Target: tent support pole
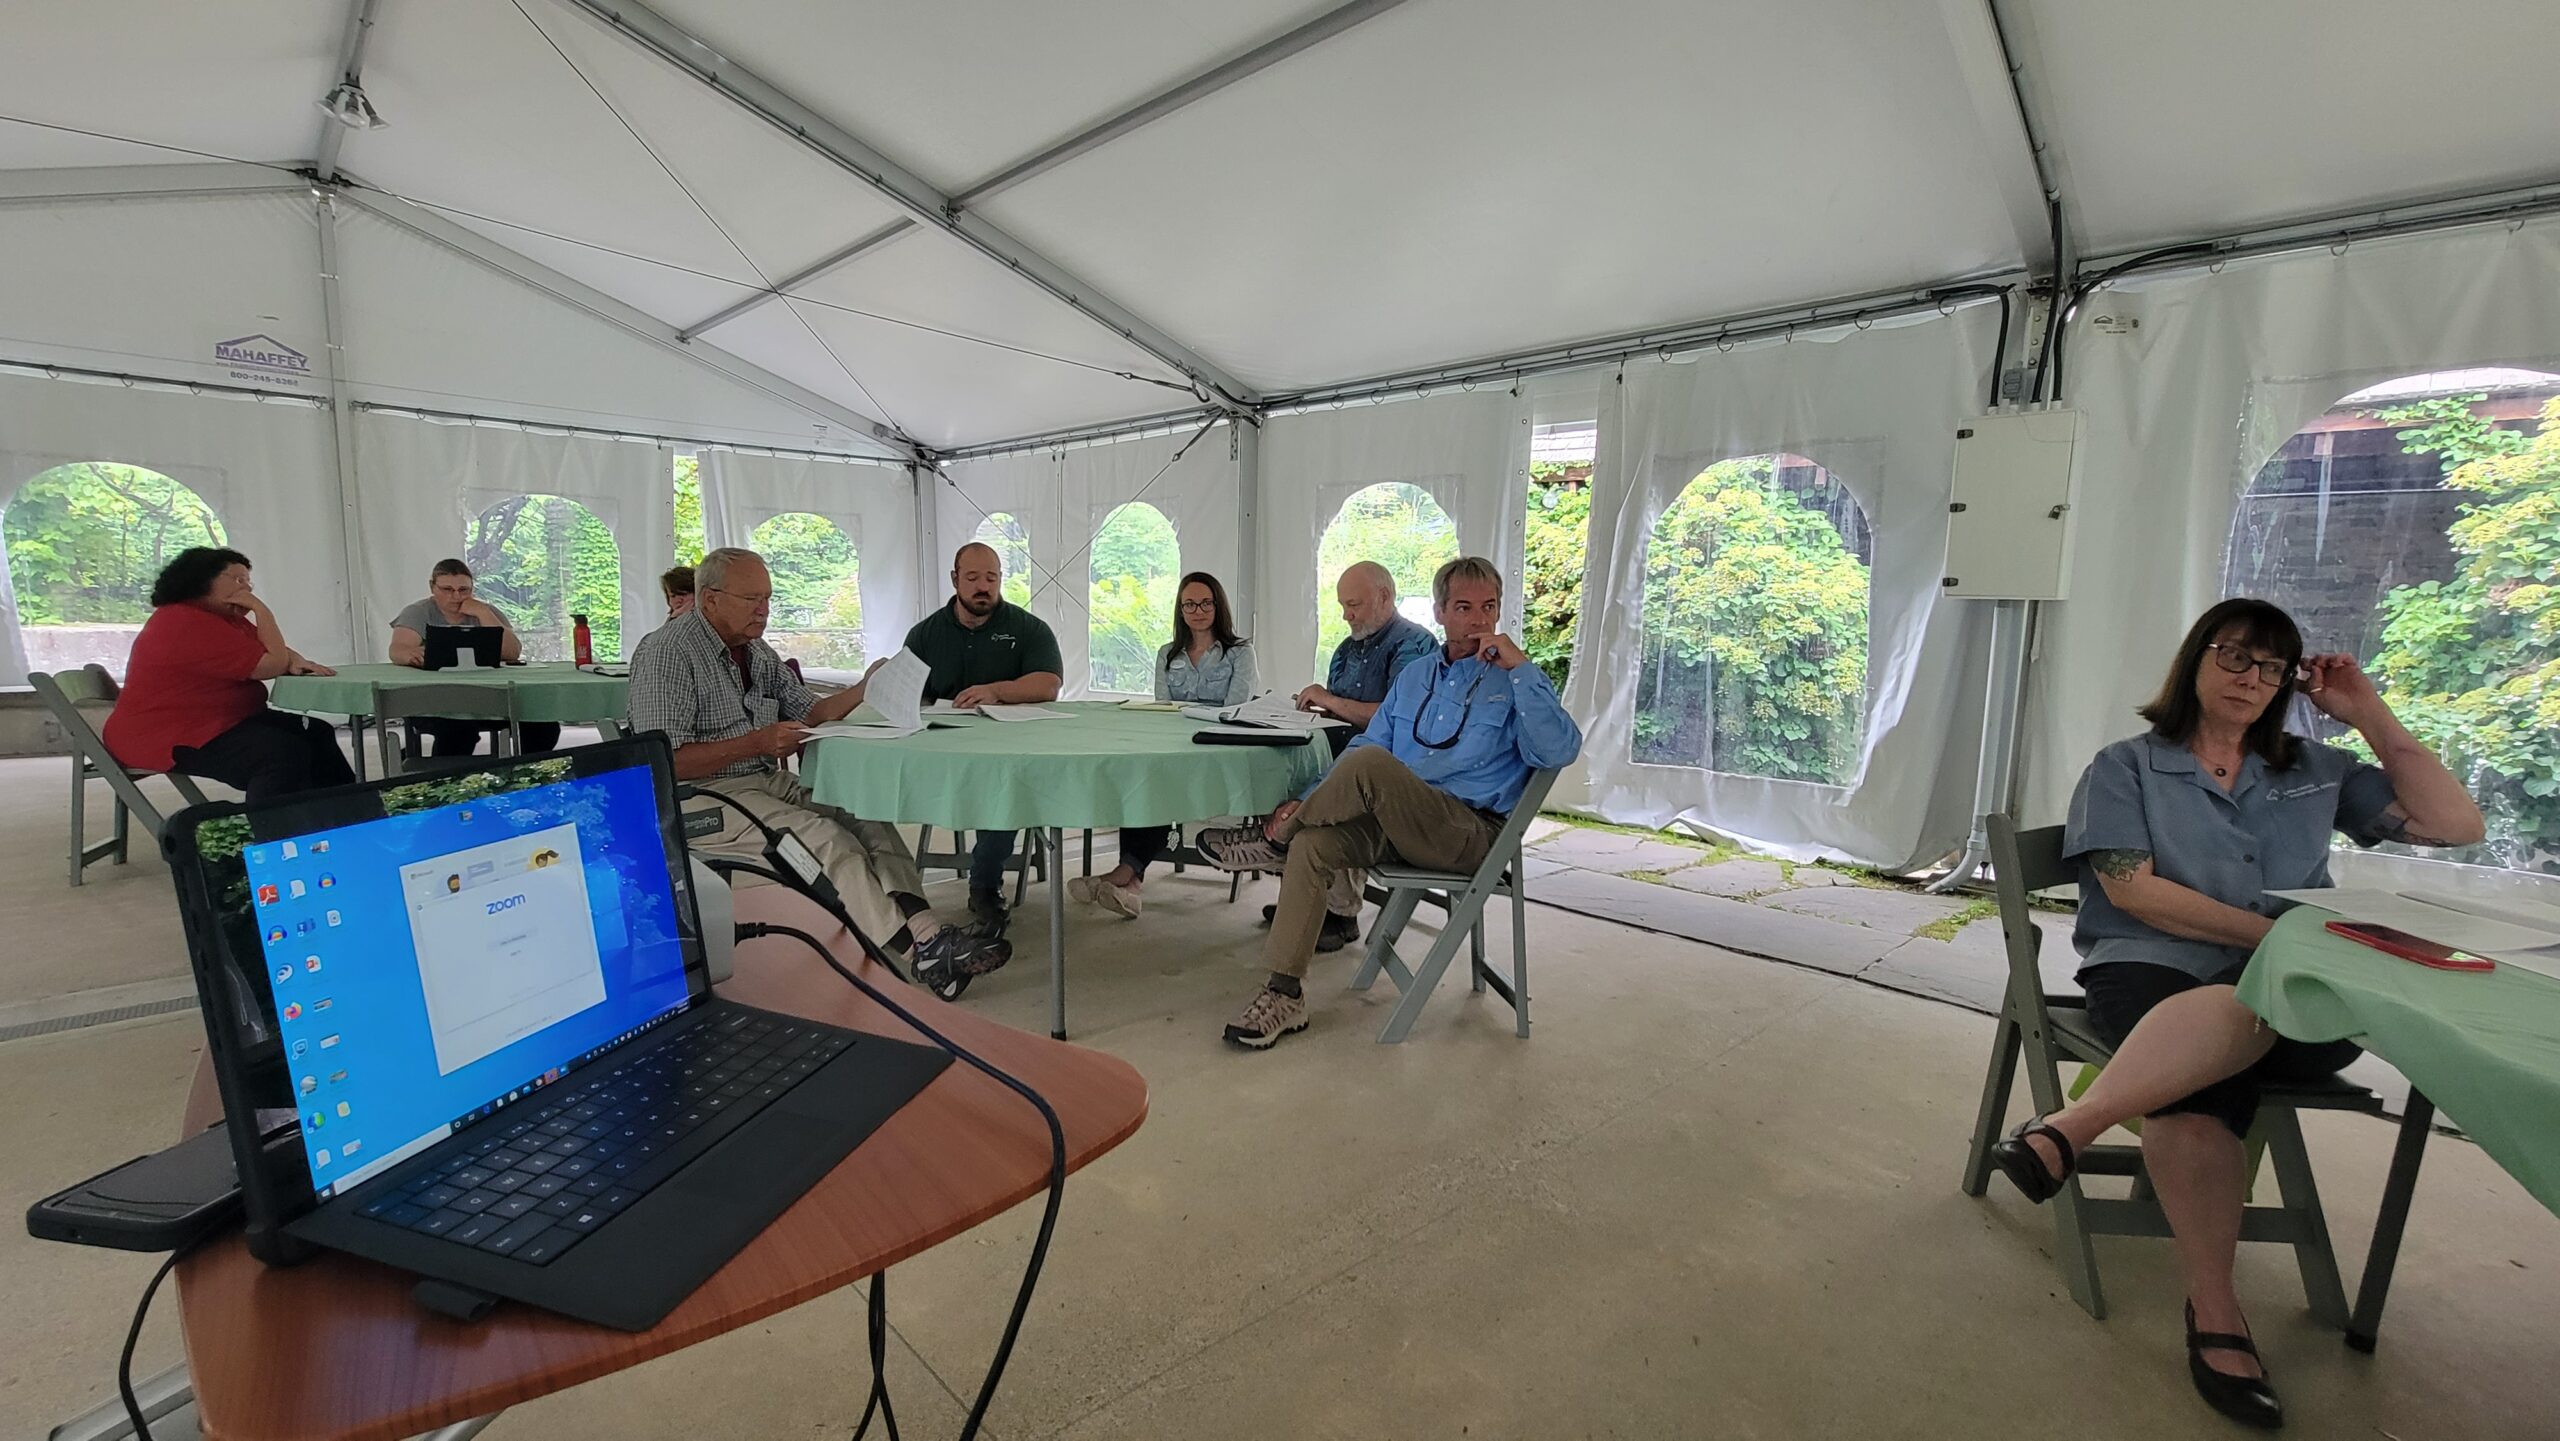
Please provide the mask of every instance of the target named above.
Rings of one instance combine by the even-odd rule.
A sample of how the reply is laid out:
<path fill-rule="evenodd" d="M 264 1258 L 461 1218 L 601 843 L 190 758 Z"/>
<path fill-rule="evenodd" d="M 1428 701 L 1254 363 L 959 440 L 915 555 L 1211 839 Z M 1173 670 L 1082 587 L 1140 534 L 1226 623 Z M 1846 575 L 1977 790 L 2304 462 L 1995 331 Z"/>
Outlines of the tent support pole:
<path fill-rule="evenodd" d="M 1240 632 L 1250 634 L 1256 628 L 1259 605 L 1259 564 L 1260 426 L 1239 417 L 1230 421 L 1231 458 L 1234 462 L 1238 504 L 1237 525 L 1238 544 L 1234 583 L 1230 588 L 1231 604 L 1238 610 L 1234 623 Z"/>
<path fill-rule="evenodd" d="M 1948 873 L 1926 887 L 1932 893 L 1953 891 L 1970 881 L 1988 859 L 1987 817 L 2010 809 L 2016 792 L 2016 764 L 2035 602 L 2018 600 L 1998 600 L 1991 603 L 1991 650 L 1972 823 L 1965 849 Z"/>
<path fill-rule="evenodd" d="M 371 628 L 366 619 L 361 515 L 352 409 L 345 376 L 344 315 L 340 291 L 335 196 L 323 193 L 315 201 L 319 249 L 319 278 L 325 330 L 326 375 L 335 457 L 335 477 L 341 513 L 346 593 L 351 657 L 363 657 Z"/>

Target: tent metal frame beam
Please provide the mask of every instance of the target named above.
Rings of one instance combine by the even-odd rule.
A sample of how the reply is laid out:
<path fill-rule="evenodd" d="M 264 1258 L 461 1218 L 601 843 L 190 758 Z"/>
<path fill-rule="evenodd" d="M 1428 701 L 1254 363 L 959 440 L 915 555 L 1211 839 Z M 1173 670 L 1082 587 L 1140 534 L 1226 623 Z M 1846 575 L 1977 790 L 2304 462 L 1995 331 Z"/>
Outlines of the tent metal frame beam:
<path fill-rule="evenodd" d="M 380 0 L 350 0 L 348 19 L 341 45 L 337 80 L 332 84 L 360 85 L 364 52 Z M 338 160 L 350 127 L 324 114 L 315 150 L 314 173 L 322 182 L 336 179 Z"/>
<path fill-rule="evenodd" d="M 1985 148 L 1985 159 L 2008 212 L 2023 264 L 2030 269 L 2052 266 L 2047 203 L 2058 182 L 2049 173 L 2044 141 L 2026 105 L 2008 38 L 2009 31 L 1995 0 L 1940 0 L 1940 10 L 1964 89 L 1972 103 Z"/>
<path fill-rule="evenodd" d="M 975 213 L 963 209 L 949 196 L 800 101 L 732 61 L 682 27 L 633 0 L 553 0 L 621 34 L 908 210 L 919 223 L 935 226 L 1186 377 L 1211 403 L 1246 412 L 1259 404 L 1259 395 L 1220 367 Z"/>
<path fill-rule="evenodd" d="M 294 172 L 300 167 L 201 162 L 163 165 L 45 168 L 0 170 L 0 205 L 147 200 L 266 194 L 307 194 L 311 184 Z"/>
<path fill-rule="evenodd" d="M 391 199 L 353 176 L 342 175 L 341 197 L 379 219 L 503 274 L 572 308 L 807 413 L 900 462 L 926 458 L 920 448 L 890 426 L 714 347 L 685 345 L 671 326 L 640 310 L 544 266 L 488 238 L 427 211 Z"/>
<path fill-rule="evenodd" d="M 350 408 L 357 412 L 401 418 L 556 435 L 650 444 L 674 450 L 717 451 L 769 457 L 902 470 L 912 469 L 914 463 L 898 459 L 690 437 L 651 432 L 449 410 L 392 402 L 353 401 Z"/>
<path fill-rule="evenodd" d="M 2560 174 L 2538 184 L 2382 207 L 2371 207 L 2268 225 L 2178 244 L 2122 250 L 2085 258 L 2077 276 L 2083 286 L 2128 275 L 2204 267 L 2245 259 L 2498 223 L 2520 223 L 2560 213 Z"/>
<path fill-rule="evenodd" d="M 1191 408 L 1036 433 L 936 452 L 936 462 L 946 464 L 1051 449 L 1066 449 L 1096 443 L 1129 439 L 1157 433 L 1189 432 L 1203 420 L 1229 413 L 1216 406 L 1197 406 Z M 1249 427 L 1255 423 L 1255 417 L 1239 417 Z"/>
<path fill-rule="evenodd" d="M 1290 31 L 1155 94 L 1122 111 L 1005 166 L 950 196 L 949 204 L 956 210 L 978 204 L 1171 114 L 1400 5 L 1406 0 L 1352 0 Z M 682 329 L 681 334 L 688 340 L 838 269 L 915 228 L 916 221 L 901 219 L 882 227 L 762 290 Z"/>

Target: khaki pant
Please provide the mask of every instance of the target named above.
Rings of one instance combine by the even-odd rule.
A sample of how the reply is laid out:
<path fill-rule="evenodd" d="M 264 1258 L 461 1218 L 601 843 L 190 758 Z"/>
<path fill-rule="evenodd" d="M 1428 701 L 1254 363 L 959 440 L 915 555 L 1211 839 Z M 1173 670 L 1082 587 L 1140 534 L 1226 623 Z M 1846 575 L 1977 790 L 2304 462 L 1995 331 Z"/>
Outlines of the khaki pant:
<path fill-rule="evenodd" d="M 857 818 L 847 811 L 818 802 L 794 776 L 775 770 L 758 775 L 716 778 L 696 784 L 737 800 L 770 826 L 789 829 L 816 857 L 838 891 L 845 909 L 865 935 L 894 956 L 909 949 L 906 917 L 889 895 L 899 893 L 921 898 L 925 885 L 911 851 L 891 825 Z M 690 843 L 695 854 L 761 861 L 765 853 L 765 836 L 732 806 L 716 805 L 725 823 L 717 835 Z M 738 875 L 735 884 L 765 884 L 761 877 Z"/>
<path fill-rule="evenodd" d="M 1484 861 L 1500 825 L 1424 781 L 1382 747 L 1362 747 L 1339 762 L 1299 809 L 1265 957 L 1270 970 L 1281 975 L 1305 976 L 1329 901 L 1344 877 L 1386 860 L 1437 870 L 1472 872 Z"/>

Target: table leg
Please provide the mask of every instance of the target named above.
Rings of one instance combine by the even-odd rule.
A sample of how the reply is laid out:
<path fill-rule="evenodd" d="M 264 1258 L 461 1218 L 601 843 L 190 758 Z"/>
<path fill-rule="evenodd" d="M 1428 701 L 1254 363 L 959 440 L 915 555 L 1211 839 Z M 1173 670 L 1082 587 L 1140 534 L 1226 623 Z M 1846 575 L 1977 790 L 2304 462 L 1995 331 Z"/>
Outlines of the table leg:
<path fill-rule="evenodd" d="M 365 756 L 365 716 L 350 714 L 348 722 L 353 759 L 352 763 L 355 779 L 360 782 L 368 779 Z"/>
<path fill-rule="evenodd" d="M 1046 851 L 1050 930 L 1050 978 L 1052 1021 L 1051 1032 L 1053 1039 L 1066 1040 L 1065 981 L 1065 903 L 1063 830 L 1050 827 L 1040 833 Z"/>
<path fill-rule="evenodd" d="M 2376 1349 L 2379 1321 L 2387 1297 L 2435 1110 L 2431 1101 L 2414 1088 L 2410 1091 L 2368 1254 L 2345 1338 L 2349 1347 L 2369 1354 Z"/>

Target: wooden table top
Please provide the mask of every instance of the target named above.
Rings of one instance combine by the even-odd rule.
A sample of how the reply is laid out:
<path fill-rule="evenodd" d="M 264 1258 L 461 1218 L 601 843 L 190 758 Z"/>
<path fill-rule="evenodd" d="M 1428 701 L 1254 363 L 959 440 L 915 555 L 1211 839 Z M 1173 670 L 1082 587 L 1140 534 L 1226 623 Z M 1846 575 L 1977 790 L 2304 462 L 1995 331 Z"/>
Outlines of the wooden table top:
<path fill-rule="evenodd" d="M 1045 1122 L 1024 1100 L 967 1065 L 956 1062 L 650 1332 L 616 1332 L 507 1302 L 476 1326 L 439 1318 L 413 1303 L 413 1275 L 335 1252 L 283 1270 L 260 1265 L 235 1235 L 186 1260 L 177 1270 L 185 1342 L 204 1437 L 302 1441 L 391 1441 L 485 1414 L 619 1370 L 758 1320 L 888 1268 L 1043 1191 L 1050 1155 Z M 738 918 L 791 924 L 838 943 L 837 955 L 946 1034 L 1045 1095 L 1063 1124 L 1070 1170 L 1084 1165 L 1135 1133 L 1148 1110 L 1144 1079 L 1119 1059 L 1000 1025 L 899 983 L 858 954 L 849 937 L 809 901 L 762 885 L 736 894 Z M 916 1034 L 788 938 L 769 936 L 739 946 L 736 975 L 719 992 L 732 1000 L 912 1041 Z M 187 1135 L 221 1113 L 208 1067 L 200 1065 L 185 1115 Z"/>

